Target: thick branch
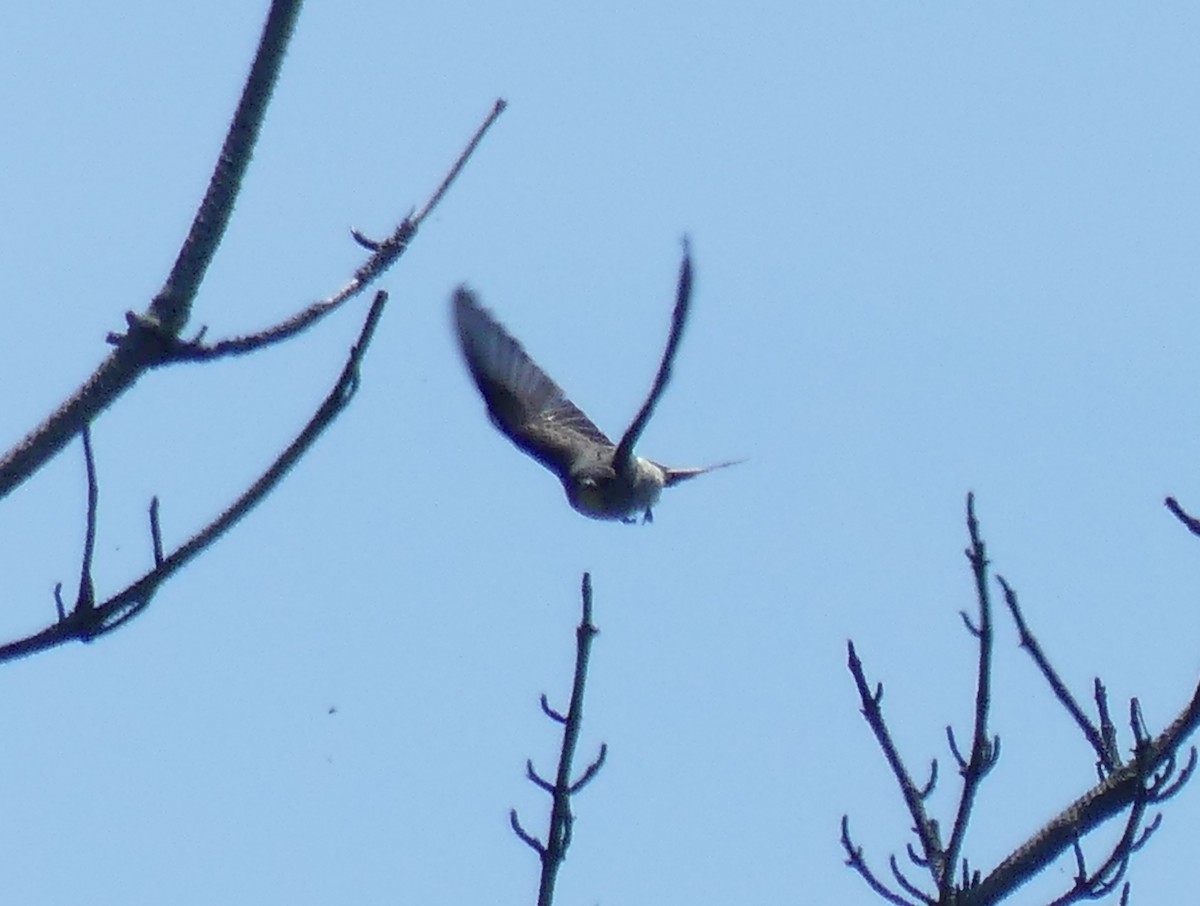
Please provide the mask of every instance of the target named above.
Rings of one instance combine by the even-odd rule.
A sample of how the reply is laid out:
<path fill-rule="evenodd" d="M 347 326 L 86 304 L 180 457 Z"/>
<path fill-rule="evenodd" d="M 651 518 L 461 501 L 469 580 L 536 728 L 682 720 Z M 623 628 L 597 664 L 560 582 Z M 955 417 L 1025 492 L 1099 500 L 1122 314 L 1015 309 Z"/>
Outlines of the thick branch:
<path fill-rule="evenodd" d="M 357 341 L 352 348 L 338 381 L 306 426 L 263 475 L 220 516 L 177 549 L 157 562 L 154 568 L 128 587 L 102 603 L 85 611 L 77 608 L 52 626 L 34 635 L 0 646 L 0 662 L 16 659 L 75 639 L 87 641 L 111 631 L 148 606 L 159 587 L 180 569 L 215 542 L 274 489 L 293 466 L 351 401 L 359 385 L 359 368 L 387 299 L 386 293 L 380 292 L 375 297 Z"/>
<path fill-rule="evenodd" d="M 944 852 L 938 848 L 937 824 L 925 812 L 923 798 L 929 791 L 917 789 L 909 776 L 881 715 L 882 686 L 870 689 L 852 643 L 849 647 L 850 665 L 866 717 L 898 781 L 925 854 L 908 851 L 913 863 L 926 866 L 939 885 L 937 903 L 958 906 L 989 906 L 1007 898 L 1070 848 L 1075 849 L 1078 869 L 1074 885 L 1056 901 L 1056 906 L 1115 893 L 1122 880 L 1129 860 L 1157 827 L 1159 818 L 1142 827 L 1147 806 L 1173 796 L 1192 776 L 1198 762 L 1195 748 L 1179 769 L 1179 749 L 1200 724 L 1200 685 L 1172 723 L 1153 739 L 1146 730 L 1136 698 L 1130 704 L 1130 723 L 1135 741 L 1134 756 L 1127 764 L 1120 761 L 1103 686 L 1097 681 L 1095 694 L 1100 715 L 1099 728 L 1088 721 L 1050 665 L 1024 619 L 1013 590 L 1000 579 L 1009 608 L 1018 624 L 1022 645 L 1032 652 L 1057 698 L 1067 706 L 1101 757 L 1101 781 L 1057 815 L 985 877 L 960 855 L 978 783 L 996 761 L 999 742 L 987 736 L 986 724 L 989 707 L 992 627 L 986 552 L 975 517 L 972 497 L 968 497 L 968 522 L 971 544 L 967 552 L 973 569 L 980 612 L 978 627 L 964 615 L 964 621 L 980 643 L 973 744 L 969 758 L 964 758 L 951 738 L 951 745 L 964 777 L 964 787 L 949 845 Z M 1095 871 L 1087 871 L 1079 842 L 1092 831 L 1127 809 L 1129 813 L 1120 839 Z M 861 851 L 849 838 L 847 821 L 843 819 L 842 843 L 850 865 L 858 871 L 877 894 L 893 903 L 906 902 L 900 893 L 887 887 L 867 867 Z M 896 881 L 908 896 L 919 900 L 925 895 L 903 875 L 894 859 L 890 862 Z M 1127 885 L 1121 895 L 1123 904 L 1129 895 Z M 961 862 L 961 878 L 953 877 Z"/>
<path fill-rule="evenodd" d="M 301 0 L 276 0 L 271 5 L 257 51 L 203 200 L 168 278 L 150 305 L 148 315 L 167 335 L 176 335 L 187 322 L 195 296 L 227 228 L 242 181 L 251 160 L 301 6 Z"/>
<path fill-rule="evenodd" d="M 164 337 L 173 337 L 186 321 L 193 298 L 225 230 L 244 173 L 300 7 L 300 0 L 277 0 L 272 5 L 246 85 L 204 199 L 168 279 L 144 315 L 140 316 L 157 330 L 132 331 L 76 392 L 0 461 L 0 500 L 60 451 L 70 439 L 133 384 L 155 360 L 162 344 L 153 337 L 156 331 Z"/>
<path fill-rule="evenodd" d="M 968 901 L 972 906 L 995 903 L 1032 878 L 1078 840 L 1113 816 L 1145 797 L 1145 785 L 1159 768 L 1173 758 L 1183 743 L 1200 725 L 1200 687 L 1197 687 L 1190 702 L 1158 737 L 1147 742 L 1137 758 L 1116 770 L 1065 809 L 983 879 Z"/>

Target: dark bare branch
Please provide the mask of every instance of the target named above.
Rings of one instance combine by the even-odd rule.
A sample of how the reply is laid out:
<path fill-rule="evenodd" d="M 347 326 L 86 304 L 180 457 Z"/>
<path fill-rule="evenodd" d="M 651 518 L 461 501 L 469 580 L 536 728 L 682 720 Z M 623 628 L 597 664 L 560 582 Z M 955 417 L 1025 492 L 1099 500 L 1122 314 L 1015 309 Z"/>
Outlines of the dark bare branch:
<path fill-rule="evenodd" d="M 544 779 L 535 769 L 531 759 L 527 759 L 526 766 L 526 775 L 529 780 L 541 789 L 553 796 L 555 792 L 555 788 L 554 784 Z"/>
<path fill-rule="evenodd" d="M 352 280 L 330 297 L 310 305 L 279 324 L 258 332 L 206 344 L 176 340 L 166 343 L 158 364 L 178 362 L 199 362 L 251 353 L 291 338 L 312 326 L 359 294 L 401 257 L 423 222 L 435 208 L 497 117 L 505 108 L 505 102 L 499 99 L 487 117 L 477 129 L 433 194 L 417 214 L 406 217 L 388 239 L 376 242 L 354 231 L 356 240 L 373 253 L 357 270 Z M 110 341 L 121 339 L 110 335 Z"/>
<path fill-rule="evenodd" d="M 906 852 L 911 862 L 916 865 L 923 868 L 928 868 L 928 860 L 917 853 L 911 842 L 906 842 L 905 846 Z"/>
<path fill-rule="evenodd" d="M 156 568 L 161 567 L 164 559 L 159 512 L 159 497 L 153 496 L 149 509 L 149 515 L 154 563 Z"/>
<path fill-rule="evenodd" d="M 1047 824 L 981 881 L 977 902 L 986 903 L 996 902 L 1003 893 L 1021 886 L 1062 854 L 1075 840 L 1083 837 L 1118 813 L 1146 798 L 1145 785 L 1152 775 L 1179 747 L 1200 723 L 1200 686 L 1189 703 L 1162 733 L 1147 743 L 1141 756 L 1116 769 Z"/>
<path fill-rule="evenodd" d="M 442 199 L 473 153 L 490 127 L 506 108 L 507 102 L 501 98 L 495 101 L 492 110 L 478 129 L 432 196 L 412 219 L 416 225 L 422 223 Z"/>
<path fill-rule="evenodd" d="M 19 640 L 0 646 L 0 663 L 27 655 L 73 640 L 89 639 L 111 631 L 142 611 L 151 601 L 161 585 L 224 534 L 273 490 L 288 472 L 352 400 L 359 383 L 359 369 L 387 300 L 387 294 L 380 292 L 376 296 L 337 382 L 306 426 L 263 475 L 223 513 L 131 585 L 89 611 L 76 610 L 43 631 Z"/>
<path fill-rule="evenodd" d="M 608 748 L 602 744 L 598 758 L 590 764 L 578 781 L 571 782 L 572 765 L 582 721 L 582 708 L 591 643 L 598 631 L 592 622 L 592 591 L 590 574 L 584 573 L 581 586 L 582 618 L 576 630 L 576 661 L 571 695 L 565 720 L 549 707 L 544 695 L 542 699 L 543 711 L 564 728 L 555 782 L 551 784 L 536 775 L 531 762 L 527 762 L 527 774 L 534 783 L 551 794 L 552 804 L 546 843 L 533 843 L 534 838 L 519 827 L 514 810 L 510 815 L 510 821 L 516 834 L 539 853 L 541 865 L 538 900 L 539 906 L 548 906 L 552 901 L 557 875 L 572 840 L 574 819 L 571 809 L 571 797 L 591 781 L 605 760 Z"/>
<path fill-rule="evenodd" d="M 94 584 L 92 574 L 92 566 L 95 547 L 96 526 L 98 511 L 98 483 L 89 427 L 85 425 L 81 433 L 81 437 L 84 454 L 87 483 L 87 505 L 85 521 L 85 541 L 82 559 L 78 592 L 75 606 L 76 610 L 90 610 L 94 604 Z"/>
<path fill-rule="evenodd" d="M 967 758 L 963 756 L 957 742 L 952 726 L 947 725 L 945 730 L 948 746 L 961 774 L 965 772 L 968 768 L 969 763 Z"/>
<path fill-rule="evenodd" d="M 1197 749 L 1191 746 L 1187 763 L 1172 783 L 1156 784 L 1156 790 L 1152 798 L 1156 802 L 1162 802 L 1176 795 L 1191 778 L 1197 766 Z"/>
<path fill-rule="evenodd" d="M 554 709 L 549 705 L 548 698 L 544 692 L 540 697 L 540 704 L 543 711 L 551 720 L 561 724 L 566 723 L 567 717 Z"/>
<path fill-rule="evenodd" d="M 980 640 L 980 681 L 976 691 L 976 723 L 970 755 L 966 758 L 949 727 L 946 736 L 965 779 L 950 845 L 942 852 L 924 841 L 938 841 L 937 822 L 912 803 L 913 789 L 878 709 L 882 686 L 872 695 L 852 643 L 849 647 L 851 668 L 867 720 L 894 771 L 914 822 L 914 830 L 927 851 L 922 856 L 911 844 L 906 848 L 911 862 L 927 869 L 938 884 L 937 903 L 970 906 L 998 903 L 1039 873 L 1070 848 L 1075 850 L 1079 869 L 1072 888 L 1055 901 L 1059 906 L 1085 899 L 1094 899 L 1120 891 L 1121 903 L 1128 902 L 1128 884 L 1121 886 L 1131 857 L 1158 828 L 1161 815 L 1143 826 L 1147 805 L 1175 794 L 1194 772 L 1198 757 L 1193 749 L 1183 769 L 1176 771 L 1181 746 L 1200 724 L 1200 685 L 1195 689 L 1189 702 L 1163 731 L 1153 737 L 1147 729 L 1136 697 L 1130 701 L 1129 723 L 1135 742 L 1133 759 L 1121 762 L 1103 684 L 1097 680 L 1094 688 L 1101 725 L 1093 727 L 1048 662 L 1026 622 L 1013 591 L 1003 579 L 999 580 L 1019 631 L 1022 646 L 1030 650 L 1059 701 L 1067 705 L 1100 756 L 1100 781 L 1029 838 L 986 876 L 970 868 L 960 843 L 970 815 L 970 784 L 977 784 L 999 758 L 1000 738 L 986 734 L 989 651 L 985 650 L 993 634 L 988 597 L 988 563 L 974 516 L 973 498 L 968 496 L 968 524 L 972 542 L 967 552 L 974 574 L 980 613 L 977 625 L 965 620 Z M 1088 872 L 1080 842 L 1094 830 L 1127 810 L 1125 828 L 1118 842 L 1094 871 Z M 848 823 L 844 818 L 842 840 L 850 863 L 880 896 L 892 903 L 907 901 L 869 872 L 860 850 L 849 840 Z M 893 872 L 902 890 L 913 897 L 919 889 L 900 872 L 892 859 Z M 962 865 L 956 887 L 951 875 Z"/>
<path fill-rule="evenodd" d="M 1174 497 L 1169 496 L 1164 501 L 1165 505 L 1188 530 L 1194 534 L 1200 536 L 1200 521 L 1188 514 L 1181 506 Z"/>
<path fill-rule="evenodd" d="M 605 762 L 607 754 L 607 745 L 602 743 L 597 756 L 588 766 L 578 780 L 571 784 L 568 792 L 572 795 L 577 793 L 589 783 L 596 775 Z"/>
<path fill-rule="evenodd" d="M 1098 758 L 1097 766 L 1102 780 L 1106 771 L 1121 761 L 1117 740 L 1115 724 L 1112 720 L 1108 702 L 1106 688 L 1098 676 L 1094 682 L 1094 699 L 1096 703 L 1099 717 L 1099 735 L 1105 756 Z"/>
<path fill-rule="evenodd" d="M 1020 607 L 1016 594 L 1003 577 L 996 577 L 1003 588 L 1006 603 L 1018 630 L 1020 644 L 1029 654 L 1051 688 L 1055 696 L 1071 716 L 1096 753 L 1105 773 L 1118 768 L 1120 760 L 1116 753 L 1105 744 L 1105 732 L 1090 721 L 1050 663 L 1036 638 L 1030 630 Z M 1105 710 L 1102 714 L 1102 719 L 1107 716 Z"/>
<path fill-rule="evenodd" d="M 517 813 L 515 809 L 510 809 L 510 825 L 516 835 L 540 856 L 544 856 L 545 848 L 543 844 L 535 837 L 524 829 L 520 824 Z"/>
<path fill-rule="evenodd" d="M 995 748 L 990 740 L 987 726 L 990 703 L 993 638 L 992 610 L 989 587 L 989 563 L 974 508 L 974 496 L 972 492 L 967 499 L 967 521 L 970 544 L 967 553 L 975 584 L 978 613 L 977 639 L 979 644 L 974 721 L 970 756 L 965 765 L 959 752 L 955 749 L 955 756 L 960 765 L 963 784 L 944 862 L 935 878 L 942 899 L 949 897 L 954 885 L 953 873 L 960 856 L 978 788 L 983 778 L 995 763 Z"/>
<path fill-rule="evenodd" d="M 889 855 L 889 866 L 896 881 L 907 893 L 919 902 L 930 904 L 934 904 L 937 900 L 915 886 L 902 872 L 894 855 Z"/>
<path fill-rule="evenodd" d="M 198 287 L 222 237 L 255 142 L 300 6 L 299 0 L 277 0 L 272 6 L 238 107 L 203 200 L 169 277 L 146 311 L 133 317 L 149 327 L 144 330 L 131 330 L 71 398 L 66 401 L 0 460 L 0 500 L 59 452 L 67 442 L 136 382 L 161 354 L 163 337 L 174 338 L 187 320 Z"/>
<path fill-rule="evenodd" d="M 860 696 L 861 710 L 895 776 L 905 802 L 914 823 L 914 828 L 923 848 L 923 857 L 931 867 L 931 871 L 941 872 L 943 865 L 943 853 L 935 824 L 927 815 L 920 789 L 915 785 L 902 760 L 884 720 L 880 706 L 882 695 L 882 683 L 873 695 L 866 679 L 864 669 L 852 642 L 848 642 L 848 667 L 854 679 Z"/>
<path fill-rule="evenodd" d="M 938 776 L 938 760 L 935 758 L 931 760 L 929 780 L 919 791 L 919 795 L 922 800 L 927 799 L 932 793 L 936 787 Z"/>
<path fill-rule="evenodd" d="M 276 0 L 271 6 L 256 55 L 203 200 L 169 276 L 150 306 L 148 315 L 167 335 L 176 336 L 187 322 L 195 296 L 227 228 L 242 181 L 249 165 L 301 6 L 300 0 Z"/>
<path fill-rule="evenodd" d="M 849 833 L 848 816 L 843 815 L 841 823 L 841 843 L 846 854 L 846 864 L 857 872 L 877 895 L 895 906 L 917 906 L 913 902 L 904 898 L 889 888 L 876 877 L 864 860 L 861 848 L 854 845 Z"/>

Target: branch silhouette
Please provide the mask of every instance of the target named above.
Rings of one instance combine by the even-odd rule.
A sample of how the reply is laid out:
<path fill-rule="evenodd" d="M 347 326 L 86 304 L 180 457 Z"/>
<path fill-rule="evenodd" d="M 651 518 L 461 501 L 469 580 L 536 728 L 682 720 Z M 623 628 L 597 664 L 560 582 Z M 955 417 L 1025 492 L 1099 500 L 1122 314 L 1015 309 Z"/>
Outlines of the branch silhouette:
<path fill-rule="evenodd" d="M 421 209 L 405 217 L 388 238 L 372 243 L 355 230 L 354 235 L 371 250 L 345 286 L 329 297 L 307 306 L 281 323 L 254 333 L 206 344 L 202 327 L 191 340 L 179 336 L 193 314 L 193 303 L 227 227 L 263 121 L 301 5 L 297 0 L 275 0 L 270 7 L 250 71 L 202 200 L 166 280 L 145 311 L 125 313 L 126 330 L 106 337 L 114 348 L 78 390 L 0 460 L 0 499 L 28 478 L 78 434 L 82 439 L 88 483 L 84 548 L 77 599 L 69 609 L 63 601 L 61 582 L 55 589 L 55 621 L 47 627 L 0 646 L 0 662 L 32 654 L 71 640 L 90 641 L 113 630 L 147 607 L 163 583 L 212 544 L 267 495 L 352 399 L 360 381 L 360 366 L 386 302 L 386 294 L 378 292 L 336 384 L 305 427 L 258 480 L 195 535 L 171 553 L 164 553 L 157 496 L 150 502 L 149 515 L 153 565 L 140 579 L 102 601 L 97 601 L 92 577 L 99 487 L 89 424 L 150 369 L 174 363 L 203 362 L 259 351 L 298 335 L 362 292 L 401 257 L 427 216 L 436 208 L 506 104 L 498 99 Z"/>
<path fill-rule="evenodd" d="M 0 663 L 39 652 L 71 640 L 90 641 L 114 630 L 144 610 L 162 585 L 185 565 L 208 548 L 273 490 L 317 439 L 349 404 L 358 389 L 361 364 L 387 300 L 387 295 L 381 291 L 376 296 L 358 337 L 334 386 L 307 424 L 264 473 L 218 517 L 170 554 L 164 556 L 158 522 L 159 503 L 156 497 L 149 506 L 155 567 L 130 585 L 101 603 L 93 602 L 91 590 L 91 544 L 85 547 L 80 596 L 74 608 L 65 613 L 56 592 L 59 618 L 54 624 L 35 634 L 0 646 Z M 88 463 L 89 487 L 94 487 L 95 474 L 89 443 L 85 443 L 85 457 Z M 89 493 L 88 521 L 90 538 L 96 510 L 96 494 Z"/>
<path fill-rule="evenodd" d="M 592 640 L 598 631 L 592 622 L 592 590 L 590 573 L 584 573 L 582 581 L 582 617 L 576 631 L 576 658 L 572 690 L 568 710 L 565 715 L 552 708 L 543 693 L 540 701 L 543 712 L 552 720 L 564 727 L 555 780 L 552 784 L 540 776 L 529 759 L 526 764 L 526 775 L 529 780 L 552 797 L 550 820 L 545 843 L 538 839 L 521 825 L 515 809 L 510 810 L 510 825 L 517 836 L 538 854 L 541 865 L 538 899 L 538 906 L 551 906 L 557 875 L 571 842 L 574 819 L 571 809 L 571 798 L 586 786 L 596 775 L 606 759 L 607 745 L 601 744 L 598 755 L 577 779 L 572 781 L 573 760 L 582 723 L 582 712 L 587 670 Z"/>
<path fill-rule="evenodd" d="M 192 303 L 226 229 L 243 176 L 249 164 L 301 5 L 299 0 L 276 0 L 271 6 L 251 69 L 204 198 L 168 277 L 145 312 L 126 315 L 132 329 L 80 388 L 0 460 L 0 500 L 33 474 L 130 387 L 161 357 L 162 347 L 178 334 L 190 315 Z M 132 330 L 134 321 L 143 329 Z"/>
<path fill-rule="evenodd" d="M 974 726 L 970 753 L 963 757 L 951 728 L 947 728 L 948 742 L 963 780 L 948 844 L 941 846 L 937 821 L 926 814 L 925 801 L 936 785 L 936 760 L 928 784 L 916 787 L 895 745 L 881 709 L 883 685 L 870 686 L 853 642 L 849 643 L 849 668 L 858 689 L 863 713 L 896 778 L 913 823 L 919 849 L 907 844 L 910 863 L 928 876 L 929 888 L 920 887 L 902 871 L 894 855 L 888 859 L 896 887 L 885 882 L 869 865 L 850 834 L 849 819 L 843 815 L 840 839 L 849 864 L 878 896 L 892 904 L 942 906 L 984 906 L 1002 901 L 1070 850 L 1077 869 L 1071 885 L 1050 903 L 1057 906 L 1099 898 L 1120 890 L 1120 903 L 1128 902 L 1129 884 L 1124 880 L 1130 860 L 1161 824 L 1161 813 L 1146 821 L 1147 810 L 1176 794 L 1195 772 L 1198 754 L 1192 747 L 1182 768 L 1177 760 L 1182 746 L 1200 723 L 1200 686 L 1174 720 L 1156 737 L 1147 732 L 1136 697 L 1130 701 L 1129 727 L 1133 741 L 1131 758 L 1122 759 L 1103 683 L 1098 678 L 1094 684 L 1097 720 L 1090 719 L 1052 666 L 1021 609 L 1015 591 L 1003 577 L 995 577 L 1018 631 L 1020 641 L 1056 698 L 1095 751 L 1098 782 L 1059 813 L 986 874 L 972 868 L 963 853 L 978 788 L 1000 757 L 999 738 L 988 734 L 987 719 L 992 688 L 992 610 L 989 563 L 975 514 L 973 494 L 967 497 L 967 521 L 970 544 L 966 552 L 974 578 L 978 615 L 976 622 L 962 613 L 963 622 L 979 644 Z M 1081 843 L 1090 832 L 1126 812 L 1121 836 L 1091 871 Z M 1195 524 L 1170 497 L 1167 504 L 1191 531 Z"/>

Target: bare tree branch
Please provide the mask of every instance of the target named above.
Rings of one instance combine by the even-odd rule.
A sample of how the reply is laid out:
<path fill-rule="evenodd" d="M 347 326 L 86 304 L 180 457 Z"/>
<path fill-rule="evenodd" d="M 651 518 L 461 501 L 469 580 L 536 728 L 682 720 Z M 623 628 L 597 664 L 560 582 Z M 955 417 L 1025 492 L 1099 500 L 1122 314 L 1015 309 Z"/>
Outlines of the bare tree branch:
<path fill-rule="evenodd" d="M 506 107 L 506 102 L 499 98 L 435 191 L 417 214 L 406 217 L 389 237 L 379 242 L 368 240 L 355 230 L 355 239 L 373 249 L 373 254 L 357 269 L 353 278 L 332 296 L 310 305 L 279 324 L 254 333 L 206 344 L 199 338 L 189 341 L 178 340 L 168 341 L 157 364 L 200 361 L 247 354 L 291 338 L 314 324 L 360 293 L 381 274 L 399 259 L 424 221 L 435 208 L 491 126 Z M 109 334 L 109 342 L 120 342 L 123 335 Z"/>
<path fill-rule="evenodd" d="M 1020 646 L 1027 650 L 1056 697 L 1074 720 L 1097 754 L 1099 768 L 1105 773 L 1112 770 L 1120 761 L 1119 754 L 1107 743 L 1114 733 L 1109 720 L 1109 727 L 1107 731 L 1091 723 L 1048 660 L 1036 638 L 1030 631 L 1018 602 L 1016 595 L 1003 577 L 997 579 L 1004 592 L 1006 603 L 1018 630 Z M 1102 685 L 1097 685 L 1097 693 L 1105 703 L 1101 708 L 1102 722 L 1107 716 L 1107 703 L 1103 698 Z"/>
<path fill-rule="evenodd" d="M 852 641 L 848 645 L 848 666 L 856 684 L 860 696 L 861 710 L 895 776 L 905 802 L 914 823 L 914 830 L 922 846 L 924 860 L 930 865 L 935 877 L 939 877 L 942 870 L 943 851 L 939 837 L 936 822 L 930 819 L 925 809 L 923 789 L 916 786 L 901 758 L 885 722 L 880 705 L 883 692 L 881 683 L 872 694 L 867 682 L 863 666 Z"/>
<path fill-rule="evenodd" d="M 98 483 L 89 427 L 85 426 L 81 434 L 84 454 L 87 480 L 87 501 L 85 535 L 85 541 L 81 565 L 79 586 L 75 609 L 90 609 L 94 603 L 94 587 L 92 572 L 98 510 Z"/>
<path fill-rule="evenodd" d="M 1168 509 L 1194 534 L 1200 536 L 1200 521 L 1188 514 L 1181 506 L 1174 497 L 1168 496 L 1164 502 Z"/>
<path fill-rule="evenodd" d="M 603 744 L 597 757 L 576 781 L 571 781 L 572 765 L 582 722 L 582 712 L 587 670 L 592 640 L 598 631 L 592 622 L 592 591 L 590 574 L 584 573 L 582 581 L 582 617 L 576 631 L 576 660 L 571 696 L 565 720 L 547 704 L 546 696 L 542 696 L 542 710 L 554 721 L 563 725 L 563 734 L 555 782 L 551 784 L 535 773 L 531 761 L 527 762 L 527 777 L 553 797 L 546 843 L 540 841 L 521 826 L 515 809 L 510 811 L 510 823 L 516 835 L 538 853 L 541 864 L 538 899 L 539 906 L 548 906 L 552 903 L 557 875 L 570 844 L 574 820 L 570 803 L 570 798 L 592 780 L 603 764 L 608 748 Z"/>
<path fill-rule="evenodd" d="M 146 608 L 162 583 L 212 543 L 265 496 L 353 396 L 358 380 L 358 368 L 387 296 L 378 294 L 337 386 L 302 433 L 267 472 L 217 519 L 173 553 L 164 555 L 157 497 L 152 500 L 149 513 L 154 568 L 127 588 L 96 606 L 92 577 L 98 488 L 88 426 L 93 419 L 150 368 L 174 362 L 201 361 L 251 352 L 292 337 L 354 297 L 401 256 L 424 219 L 435 209 L 506 104 L 499 99 L 417 216 L 407 216 L 389 239 L 373 244 L 373 252 L 347 285 L 332 297 L 312 305 L 278 325 L 255 334 L 204 344 L 204 328 L 190 341 L 177 336 L 190 316 L 193 301 L 223 236 L 250 159 L 300 5 L 299 0 L 276 0 L 270 9 L 251 70 L 203 200 L 166 281 L 145 313 L 126 312 L 127 331 L 107 337 L 116 348 L 76 393 L 0 461 L 0 499 L 58 452 L 74 433 L 82 432 L 88 479 L 88 508 L 79 592 L 74 608 L 68 613 L 61 596 L 61 582 L 55 589 L 56 622 L 42 631 L 0 647 L 0 661 L 22 656 L 74 639 L 90 640 L 115 628 Z"/>
<path fill-rule="evenodd" d="M 302 4 L 299 0 L 275 0 L 270 8 L 258 49 L 203 200 L 168 278 L 150 305 L 148 317 L 165 335 L 176 336 L 188 321 L 194 299 L 227 228 L 241 184 L 250 162 Z"/>
<path fill-rule="evenodd" d="M 848 816 L 843 815 L 841 822 L 841 843 L 847 855 L 846 864 L 857 872 L 878 896 L 895 906 L 916 906 L 913 902 L 906 899 L 890 889 L 877 878 L 866 863 L 863 857 L 862 848 L 855 845 L 850 837 Z M 919 903 L 931 904 L 936 901 L 923 894 L 918 899 Z"/>
<path fill-rule="evenodd" d="M 88 641 L 112 631 L 148 606 L 161 585 L 185 565 L 209 547 L 274 489 L 291 468 L 351 401 L 359 385 L 359 369 L 387 299 L 386 293 L 378 292 L 335 386 L 298 436 L 263 474 L 225 512 L 170 554 L 156 561 L 156 566 L 131 585 L 102 603 L 86 609 L 78 607 L 41 632 L 0 646 L 0 663 L 44 650 L 71 640 Z"/>
<path fill-rule="evenodd" d="M 1077 870 L 1073 885 L 1053 902 L 1057 906 L 1107 896 L 1121 888 L 1121 903 L 1128 902 L 1128 883 L 1121 887 L 1131 857 L 1158 827 L 1161 815 L 1143 826 L 1146 808 L 1175 794 L 1194 772 L 1198 758 L 1193 748 L 1183 769 L 1177 769 L 1179 748 L 1200 723 L 1200 686 L 1188 704 L 1156 738 L 1146 730 L 1137 698 L 1130 701 L 1129 725 L 1134 739 L 1133 759 L 1122 762 L 1102 682 L 1094 683 L 1100 726 L 1090 723 L 1050 664 L 1018 604 L 1016 593 L 1003 579 L 997 578 L 1018 628 L 1021 646 L 1029 652 L 1056 698 L 1078 724 L 1099 756 L 1100 782 L 1045 825 L 987 875 L 971 870 L 962 850 L 976 788 L 997 759 L 999 739 L 988 739 L 986 724 L 990 686 L 992 630 L 985 549 L 974 514 L 973 496 L 968 496 L 968 526 L 972 542 L 967 552 L 973 570 L 980 613 L 977 626 L 964 614 L 964 622 L 980 643 L 975 729 L 970 757 L 964 758 L 948 727 L 950 746 L 965 779 L 950 844 L 943 855 L 936 847 L 936 825 L 916 798 L 930 789 L 916 790 L 892 742 L 878 707 L 883 687 L 871 694 L 852 643 L 850 668 L 863 703 L 863 711 L 895 775 L 925 850 L 924 858 L 908 846 L 911 861 L 925 866 L 938 886 L 937 906 L 988 906 L 1006 898 L 1071 848 L 1076 854 Z M 1094 871 L 1088 871 L 1080 841 L 1092 831 L 1127 810 L 1122 836 Z M 868 870 L 860 849 L 850 842 L 847 820 L 843 819 L 842 841 L 849 863 L 878 895 L 892 903 L 908 902 L 898 892 L 891 890 Z M 893 857 L 890 861 L 896 881 L 907 894 L 921 900 L 923 893 L 903 875 Z M 962 863 L 961 877 L 955 878 L 956 863 Z"/>
<path fill-rule="evenodd" d="M 70 439 L 129 388 L 160 356 L 163 339 L 174 337 L 186 322 L 198 287 L 223 236 L 244 173 L 249 162 L 300 6 L 299 0 L 277 0 L 272 5 L 260 39 L 259 46 L 205 196 L 171 272 L 145 314 L 131 316 L 146 329 L 130 332 L 84 384 L 63 404 L 0 460 L 0 500 L 60 451 Z"/>
<path fill-rule="evenodd" d="M 159 517 L 159 500 L 156 495 L 151 501 L 149 509 L 149 516 L 154 563 L 156 568 L 161 566 L 164 560 L 163 547 Z"/>
<path fill-rule="evenodd" d="M 988 562 L 985 545 L 980 535 L 974 507 L 974 494 L 967 494 L 967 518 L 970 546 L 966 552 L 973 574 L 979 611 L 979 622 L 975 636 L 979 643 L 975 713 L 970 757 L 961 769 L 963 785 L 940 879 L 934 877 L 944 898 L 953 890 L 955 867 L 961 854 L 976 794 L 981 780 L 993 767 L 998 757 L 999 740 L 991 741 L 988 735 L 987 721 L 990 703 L 993 638 L 992 608 L 988 587 Z M 956 753 L 959 763 L 963 764 L 962 756 Z"/>

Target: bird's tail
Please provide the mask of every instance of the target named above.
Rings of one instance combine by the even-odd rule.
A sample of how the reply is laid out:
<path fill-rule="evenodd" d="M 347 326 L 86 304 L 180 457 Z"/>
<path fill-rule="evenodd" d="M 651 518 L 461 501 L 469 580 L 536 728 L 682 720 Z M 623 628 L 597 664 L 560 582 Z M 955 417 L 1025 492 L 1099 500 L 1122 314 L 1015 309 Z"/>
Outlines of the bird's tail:
<path fill-rule="evenodd" d="M 669 467 L 658 464 L 665 474 L 665 486 L 670 487 L 681 482 L 702 474 L 744 462 L 746 460 L 736 460 L 700 467 Z"/>

